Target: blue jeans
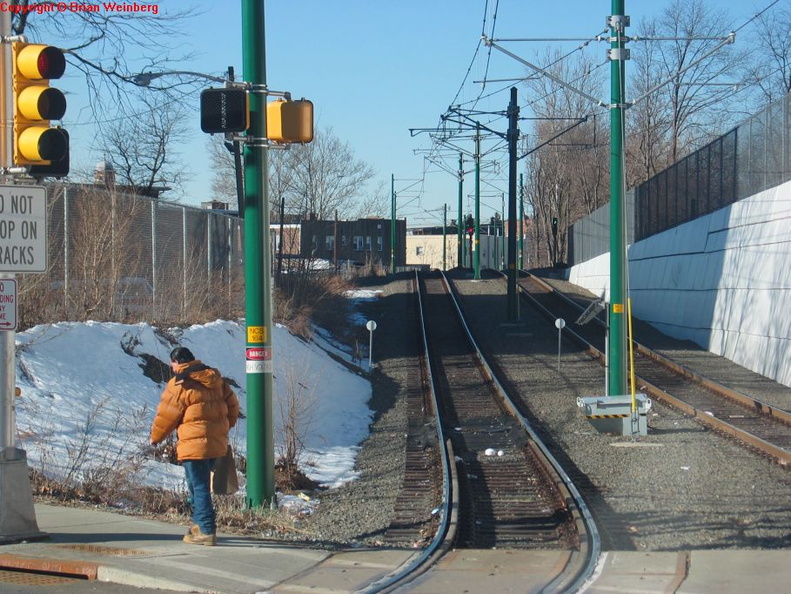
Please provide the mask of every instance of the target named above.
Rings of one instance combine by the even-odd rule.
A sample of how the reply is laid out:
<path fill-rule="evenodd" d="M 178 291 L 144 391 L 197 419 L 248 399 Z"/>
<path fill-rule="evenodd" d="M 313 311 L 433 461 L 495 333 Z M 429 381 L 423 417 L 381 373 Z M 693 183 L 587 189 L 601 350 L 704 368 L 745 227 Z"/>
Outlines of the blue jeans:
<path fill-rule="evenodd" d="M 181 461 L 185 471 L 190 498 L 192 502 L 192 522 L 198 525 L 203 534 L 214 534 L 216 530 L 215 519 L 215 513 L 212 502 L 210 487 L 210 474 L 214 467 L 215 459 L 206 459 L 202 460 L 187 460 Z"/>

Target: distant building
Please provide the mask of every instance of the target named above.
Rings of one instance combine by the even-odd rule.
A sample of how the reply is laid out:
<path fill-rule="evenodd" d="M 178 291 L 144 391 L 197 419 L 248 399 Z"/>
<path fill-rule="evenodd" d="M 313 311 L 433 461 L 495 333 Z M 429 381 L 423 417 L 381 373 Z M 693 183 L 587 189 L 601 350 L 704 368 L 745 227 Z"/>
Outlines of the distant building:
<path fill-rule="evenodd" d="M 353 221 L 312 220 L 302 221 L 300 244 L 302 256 L 327 260 L 337 264 L 348 262 L 356 266 L 379 265 L 389 269 L 391 262 L 391 220 L 382 218 L 366 218 Z M 406 265 L 406 220 L 395 220 L 395 255 L 394 262 L 396 269 Z"/>
<path fill-rule="evenodd" d="M 406 265 L 426 267 L 431 269 L 448 270 L 457 267 L 458 254 L 456 226 L 446 228 L 445 237 L 445 248 L 443 252 L 443 233 L 441 227 L 412 229 L 406 237 L 407 248 L 406 253 Z"/>
<path fill-rule="evenodd" d="M 126 185 L 117 185 L 116 172 L 111 162 L 105 159 L 97 163 L 94 170 L 94 175 L 93 186 L 96 188 L 104 188 L 111 189 L 120 194 L 143 196 L 155 199 L 159 199 L 161 193 L 171 189 L 166 186 L 152 186 L 145 188 Z M 73 184 L 71 185 L 87 188 L 91 187 L 91 184 Z"/>
<path fill-rule="evenodd" d="M 115 169 L 111 162 L 104 160 L 97 163 L 94 172 L 94 184 L 109 187 L 107 188 L 115 187 L 116 179 Z"/>
<path fill-rule="evenodd" d="M 216 210 L 222 210 L 226 211 L 230 210 L 229 207 L 229 203 L 227 202 L 216 200 L 213 200 L 205 202 L 201 202 L 201 206 L 203 209 Z"/>
<path fill-rule="evenodd" d="M 410 229 L 407 238 L 407 253 L 406 257 L 408 266 L 426 266 L 432 269 L 449 270 L 459 266 L 459 250 L 457 228 L 455 225 L 444 228 L 445 248 L 443 252 L 443 227 L 427 227 Z M 508 226 L 503 227 L 499 220 L 480 225 L 479 236 L 480 264 L 481 268 L 502 270 L 506 268 L 507 252 L 507 236 Z M 474 264 L 471 250 L 470 235 L 465 231 L 462 236 L 462 262 L 461 267 L 472 268 Z M 523 253 L 527 253 L 527 236 L 522 234 L 523 243 L 522 247 Z M 531 223 L 529 219 L 523 223 L 524 233 L 527 233 Z M 517 227 L 517 234 L 521 230 Z"/>

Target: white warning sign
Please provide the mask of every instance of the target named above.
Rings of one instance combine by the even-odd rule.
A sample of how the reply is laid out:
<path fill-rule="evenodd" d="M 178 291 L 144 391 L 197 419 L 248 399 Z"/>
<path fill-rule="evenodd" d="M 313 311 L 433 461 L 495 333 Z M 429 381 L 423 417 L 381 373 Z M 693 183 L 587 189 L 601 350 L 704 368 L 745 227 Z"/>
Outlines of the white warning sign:
<path fill-rule="evenodd" d="M 45 272 L 47 268 L 47 226 L 46 191 L 43 187 L 33 186 L 15 186 L 0 186 L 0 272 Z"/>

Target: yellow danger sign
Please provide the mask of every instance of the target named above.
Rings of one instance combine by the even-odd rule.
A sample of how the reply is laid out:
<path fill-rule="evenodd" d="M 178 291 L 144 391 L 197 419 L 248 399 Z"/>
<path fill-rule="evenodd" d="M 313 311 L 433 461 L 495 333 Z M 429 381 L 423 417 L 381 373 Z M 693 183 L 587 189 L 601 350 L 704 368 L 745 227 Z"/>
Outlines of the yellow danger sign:
<path fill-rule="evenodd" d="M 267 330 L 265 326 L 248 326 L 247 329 L 247 343 L 265 343 L 267 339 Z"/>

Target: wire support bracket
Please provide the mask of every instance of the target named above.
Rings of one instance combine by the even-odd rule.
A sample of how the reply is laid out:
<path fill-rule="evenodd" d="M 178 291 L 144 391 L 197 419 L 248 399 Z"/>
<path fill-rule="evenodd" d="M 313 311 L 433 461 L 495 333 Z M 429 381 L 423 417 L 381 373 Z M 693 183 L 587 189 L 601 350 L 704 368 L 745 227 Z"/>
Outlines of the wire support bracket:
<path fill-rule="evenodd" d="M 630 16 L 626 15 L 607 15 L 606 20 L 605 26 L 615 31 L 622 32 L 624 31 L 626 27 L 630 26 Z"/>

